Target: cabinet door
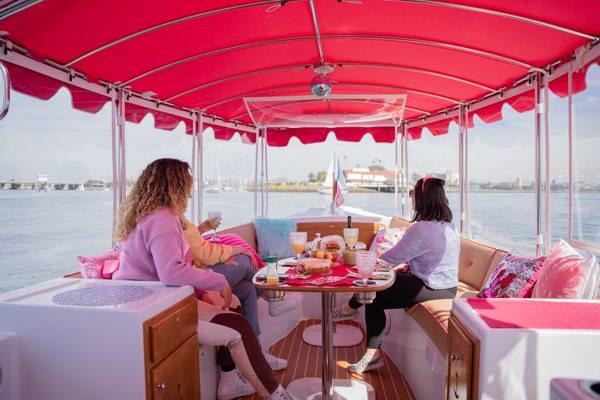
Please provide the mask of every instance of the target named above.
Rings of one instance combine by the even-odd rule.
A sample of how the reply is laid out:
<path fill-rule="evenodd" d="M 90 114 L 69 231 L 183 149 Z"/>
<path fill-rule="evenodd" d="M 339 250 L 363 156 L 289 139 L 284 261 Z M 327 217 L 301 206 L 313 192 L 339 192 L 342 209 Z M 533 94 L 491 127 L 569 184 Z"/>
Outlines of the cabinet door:
<path fill-rule="evenodd" d="M 197 335 L 193 335 L 182 345 L 166 358 L 151 371 L 152 393 L 152 399 L 157 400 L 198 400 L 200 396 L 199 393 L 199 369 L 198 342 Z"/>
<path fill-rule="evenodd" d="M 452 317 L 449 322 L 448 339 L 448 368 L 447 385 L 448 389 L 447 400 L 464 400 L 475 399 L 472 395 L 473 353 L 474 345 L 470 338 L 464 331 L 460 325 L 455 322 Z"/>

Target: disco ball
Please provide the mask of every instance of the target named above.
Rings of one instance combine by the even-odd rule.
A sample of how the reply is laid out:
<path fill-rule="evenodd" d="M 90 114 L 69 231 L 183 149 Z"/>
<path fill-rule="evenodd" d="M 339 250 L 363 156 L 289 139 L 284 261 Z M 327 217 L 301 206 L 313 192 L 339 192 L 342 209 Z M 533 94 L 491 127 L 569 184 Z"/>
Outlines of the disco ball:
<path fill-rule="evenodd" d="M 324 75 L 318 75 L 312 79 L 311 84 L 311 92 L 316 96 L 321 98 L 327 96 L 331 94 L 332 88 L 331 81 Z"/>

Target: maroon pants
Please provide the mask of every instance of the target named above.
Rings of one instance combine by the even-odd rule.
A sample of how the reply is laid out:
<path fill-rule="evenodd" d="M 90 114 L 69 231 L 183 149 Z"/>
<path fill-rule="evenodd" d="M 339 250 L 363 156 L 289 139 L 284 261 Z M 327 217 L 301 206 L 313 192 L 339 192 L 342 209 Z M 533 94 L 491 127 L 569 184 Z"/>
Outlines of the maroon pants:
<path fill-rule="evenodd" d="M 210 322 L 231 328 L 240 333 L 244 347 L 256 373 L 265 388 L 270 394 L 275 391 L 279 384 L 273 376 L 273 372 L 264 357 L 260 343 L 252 327 L 246 318 L 241 315 L 232 313 L 223 313 L 215 316 Z M 217 356 L 217 364 L 222 365 L 233 364 L 233 360 L 228 350 L 224 347 L 220 347 Z"/>

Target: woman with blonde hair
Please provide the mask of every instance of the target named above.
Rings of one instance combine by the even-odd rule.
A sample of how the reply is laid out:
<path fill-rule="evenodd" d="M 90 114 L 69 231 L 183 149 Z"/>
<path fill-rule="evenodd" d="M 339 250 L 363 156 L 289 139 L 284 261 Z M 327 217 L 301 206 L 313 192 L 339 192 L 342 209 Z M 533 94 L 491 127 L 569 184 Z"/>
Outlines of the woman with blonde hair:
<path fill-rule="evenodd" d="M 232 300 L 232 292 L 224 276 L 207 269 L 200 269 L 193 266 L 190 248 L 185 239 L 181 223 L 192 189 L 193 181 L 188 163 L 175 159 L 163 158 L 150 163 L 141 174 L 122 208 L 115 235 L 121 244 L 119 268 L 112 279 L 160 281 L 165 284 L 175 286 L 190 285 L 201 291 L 220 291 L 225 303 L 223 309 L 198 300 L 198 337 L 200 343 L 227 347 L 227 351 L 219 351 L 218 360 L 222 371 L 218 389 L 218 400 L 228 400 L 256 393 L 273 400 L 291 400 L 290 396 L 276 380 L 261 350 L 260 344 L 251 326 L 243 316 L 227 311 Z M 234 255 L 243 253 L 242 249 L 234 246 L 229 249 L 211 243 L 209 253 L 223 261 Z"/>

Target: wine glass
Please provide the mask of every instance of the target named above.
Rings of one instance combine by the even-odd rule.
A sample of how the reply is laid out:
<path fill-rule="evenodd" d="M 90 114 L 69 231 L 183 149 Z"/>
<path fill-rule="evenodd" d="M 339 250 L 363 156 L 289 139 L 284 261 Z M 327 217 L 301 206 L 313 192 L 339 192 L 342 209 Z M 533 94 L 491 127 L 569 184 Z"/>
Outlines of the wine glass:
<path fill-rule="evenodd" d="M 208 214 L 208 221 L 210 226 L 214 231 L 212 237 L 212 241 L 216 241 L 217 238 L 216 234 L 216 230 L 220 225 L 222 220 L 222 216 L 221 211 L 209 211 Z"/>
<path fill-rule="evenodd" d="M 356 244 L 358 240 L 359 233 L 359 229 L 357 228 L 345 228 L 344 227 L 343 232 L 344 239 L 347 245 L 352 249 L 353 249 Z"/>
<path fill-rule="evenodd" d="M 290 232 L 290 239 L 292 248 L 294 252 L 297 256 L 297 262 L 300 258 L 300 254 L 302 254 L 305 250 L 307 242 L 307 232 Z"/>
<path fill-rule="evenodd" d="M 377 254 L 374 252 L 361 250 L 356 252 L 356 266 L 360 275 L 363 279 L 360 285 L 365 286 L 373 283 L 367 279 L 374 273 L 377 258 Z"/>

